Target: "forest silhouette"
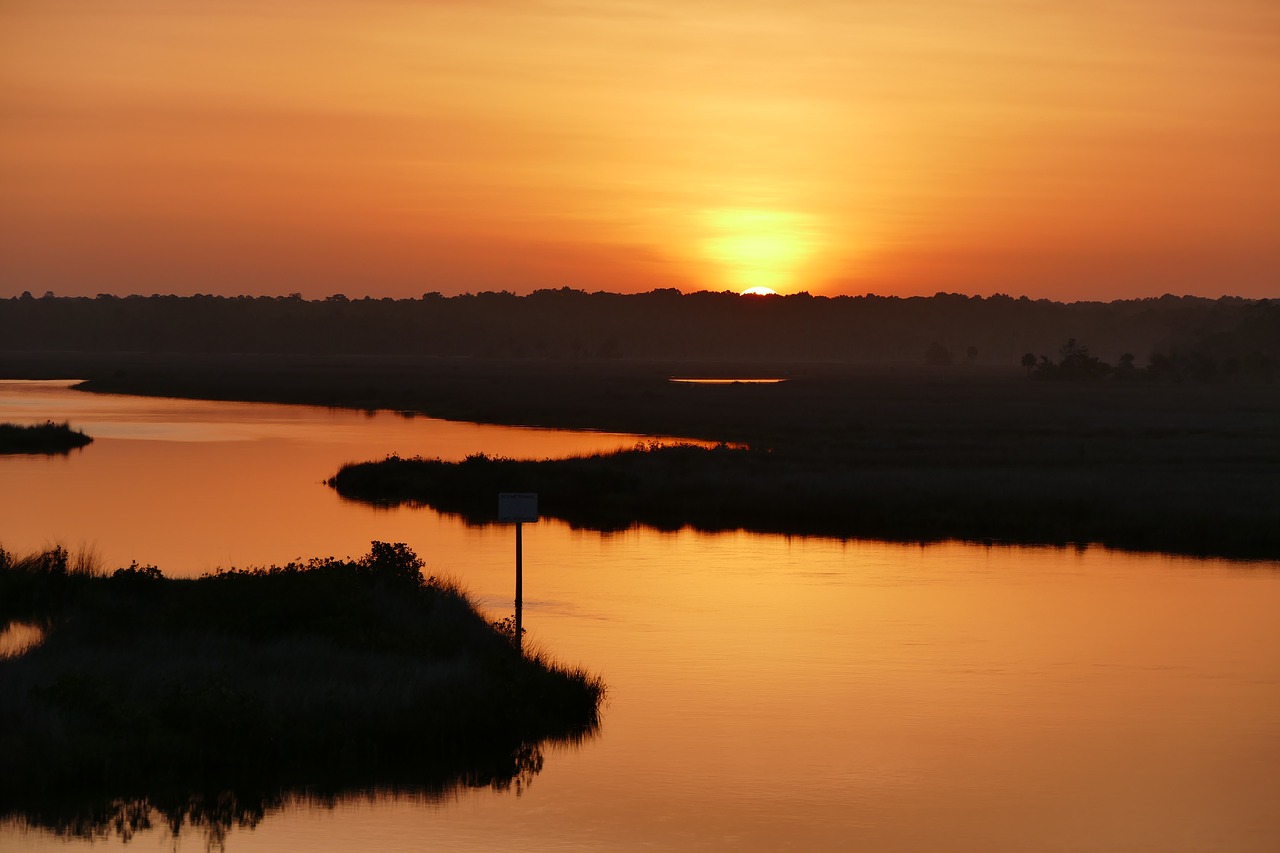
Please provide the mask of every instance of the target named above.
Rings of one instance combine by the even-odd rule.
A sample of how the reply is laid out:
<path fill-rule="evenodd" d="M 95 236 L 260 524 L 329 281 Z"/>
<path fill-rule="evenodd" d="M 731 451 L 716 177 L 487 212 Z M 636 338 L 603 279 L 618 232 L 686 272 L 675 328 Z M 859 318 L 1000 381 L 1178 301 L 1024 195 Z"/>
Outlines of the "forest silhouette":
<path fill-rule="evenodd" d="M 639 294 L 591 293 L 565 288 L 519 296 L 503 291 L 445 297 L 431 292 L 418 299 L 348 299 L 340 294 L 319 300 L 285 297 L 162 296 L 32 297 L 30 293 L 0 301 L 0 352 L 67 351 L 117 353 L 380 355 L 564 360 L 707 360 L 721 362 L 883 362 L 1017 365 L 1024 354 L 1051 355 L 1070 337 L 1082 341 L 1101 359 L 1114 362 L 1126 351 L 1145 364 L 1161 353 L 1170 378 L 1206 378 L 1210 362 L 1223 373 L 1271 378 L 1280 362 L 1280 305 L 1275 300 L 1213 299 L 1168 296 L 1125 301 L 1064 303 L 998 295 L 983 298 L 941 293 L 931 297 L 815 296 L 805 293 L 786 296 L 743 297 L 733 293 L 655 291 Z"/>

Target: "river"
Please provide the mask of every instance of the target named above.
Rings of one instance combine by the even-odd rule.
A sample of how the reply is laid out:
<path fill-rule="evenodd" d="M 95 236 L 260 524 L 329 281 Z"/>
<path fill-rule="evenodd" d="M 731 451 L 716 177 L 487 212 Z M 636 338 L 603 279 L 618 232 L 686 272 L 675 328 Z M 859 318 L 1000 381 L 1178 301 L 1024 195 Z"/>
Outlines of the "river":
<path fill-rule="evenodd" d="M 549 747 L 544 768 L 523 791 L 463 790 L 439 802 L 385 795 L 321 807 L 301 802 L 227 835 L 227 851 L 524 850 L 1271 851 L 1280 841 L 1280 563 L 1247 563 L 1082 549 L 906 544 L 729 533 L 633 531 L 601 535 L 545 520 L 524 528 L 524 619 L 532 646 L 601 674 L 610 687 L 600 734 L 578 746 Z M 376 509 L 342 500 L 322 483 L 342 462 L 412 454 L 458 458 L 474 452 L 537 457 L 630 446 L 635 436 L 471 425 L 386 413 L 84 394 L 59 383 L 0 382 L 0 421 L 69 420 L 96 440 L 65 457 L 0 457 L 0 545 L 17 553 L 57 543 L 91 551 L 108 569 L 135 560 L 177 576 L 312 556 L 363 554 L 371 539 L 408 542 L 427 562 L 429 573 L 456 576 L 495 617 L 511 612 L 515 536 L 508 526 L 473 527 L 425 509 Z M 88 844 L 10 823 L 0 826 L 0 851 L 77 849 Z M 169 844 L 158 829 L 128 845 L 133 850 Z M 179 838 L 182 849 L 203 850 L 205 837 L 190 828 Z"/>

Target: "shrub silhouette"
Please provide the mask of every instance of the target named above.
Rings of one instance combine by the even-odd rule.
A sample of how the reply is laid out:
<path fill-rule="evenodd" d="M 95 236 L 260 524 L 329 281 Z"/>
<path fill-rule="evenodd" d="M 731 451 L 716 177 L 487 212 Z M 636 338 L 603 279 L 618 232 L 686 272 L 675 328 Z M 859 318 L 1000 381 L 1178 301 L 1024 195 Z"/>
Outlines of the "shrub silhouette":
<path fill-rule="evenodd" d="M 924 356 L 926 364 L 937 366 L 944 366 L 952 364 L 953 359 L 949 350 L 941 344 L 935 341 L 928 346 Z"/>
<path fill-rule="evenodd" d="M 1090 354 L 1088 348 L 1071 337 L 1059 350 L 1059 361 L 1054 363 L 1046 356 L 1042 356 L 1032 375 L 1038 379 L 1061 381 L 1099 380 L 1112 372 L 1111 366 Z M 1023 365 L 1027 366 L 1027 356 L 1023 356 Z"/>
<path fill-rule="evenodd" d="M 370 553 L 358 561 L 357 565 L 372 579 L 403 583 L 421 583 L 424 563 L 405 543 L 388 543 L 375 540 L 371 542 Z"/>

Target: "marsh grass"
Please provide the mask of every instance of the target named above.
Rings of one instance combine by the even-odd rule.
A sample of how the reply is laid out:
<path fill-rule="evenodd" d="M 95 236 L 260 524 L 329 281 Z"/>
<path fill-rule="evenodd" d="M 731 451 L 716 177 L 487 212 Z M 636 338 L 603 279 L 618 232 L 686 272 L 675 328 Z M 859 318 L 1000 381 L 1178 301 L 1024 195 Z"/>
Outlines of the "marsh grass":
<path fill-rule="evenodd" d="M 1210 471 L 1198 470 L 1194 458 L 1179 455 L 1176 439 L 1158 450 L 1116 448 L 1114 457 L 1083 459 L 1066 438 L 1056 459 L 1039 443 L 1031 460 L 1019 458 L 1017 442 L 1007 444 L 1004 458 L 969 464 L 948 461 L 956 442 L 935 449 L 925 443 L 911 451 L 912 465 L 877 464 L 875 449 L 811 451 L 651 445 L 613 453 L 545 460 L 519 460 L 476 455 L 459 462 L 391 457 L 382 461 L 344 466 L 329 482 L 343 497 L 379 504 L 424 504 L 480 524 L 494 521 L 494 496 L 501 491 L 538 492 L 540 513 L 580 527 L 610 531 L 641 525 L 669 531 L 686 526 L 709 531 L 739 529 L 773 533 L 926 541 L 950 539 L 1056 545 L 1099 544 L 1120 549 L 1272 559 L 1280 553 L 1280 529 L 1273 522 L 1280 510 L 1275 481 L 1244 458 L 1232 459 L 1226 445 Z"/>
<path fill-rule="evenodd" d="M 72 428 L 69 423 L 56 423 L 47 420 L 44 424 L 24 425 L 9 423 L 0 423 L 0 454 L 65 454 L 91 443 L 93 439 L 82 432 Z"/>
<path fill-rule="evenodd" d="M 225 827 L 228 819 L 249 820 L 295 795 L 393 789 L 434 797 L 461 786 L 524 785 L 541 768 L 542 742 L 574 742 L 595 732 L 604 685 L 585 671 L 558 667 L 543 655 L 522 656 L 451 581 L 421 576 L 422 562 L 404 545 L 374 542 L 370 554 L 356 560 L 317 559 L 269 568 L 227 571 L 194 579 L 169 579 L 154 567 L 132 565 L 113 573 L 74 571 L 64 555 L 43 553 L 19 558 L 0 552 L 0 624 L 39 625 L 45 639 L 23 653 L 0 660 L 0 815 L 78 835 L 131 830 L 151 820 Z"/>

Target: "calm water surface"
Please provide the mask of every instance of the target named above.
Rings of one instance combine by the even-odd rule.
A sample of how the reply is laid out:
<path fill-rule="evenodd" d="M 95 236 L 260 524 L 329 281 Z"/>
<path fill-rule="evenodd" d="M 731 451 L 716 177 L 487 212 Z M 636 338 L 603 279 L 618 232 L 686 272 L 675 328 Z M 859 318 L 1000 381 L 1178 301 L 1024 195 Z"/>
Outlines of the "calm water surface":
<path fill-rule="evenodd" d="M 849 849 L 919 851 L 1272 851 L 1280 839 L 1280 563 L 1246 564 L 1111 552 L 942 545 L 926 547 L 743 534 L 586 533 L 546 521 L 525 528 L 525 619 L 532 641 L 565 662 L 587 664 L 611 685 L 602 734 L 578 748 L 550 748 L 545 768 L 522 794 L 476 789 L 435 804 L 388 798 L 347 803 L 330 810 L 301 804 L 229 835 L 227 850 L 590 850 Z M 137 559 L 178 575 L 314 555 L 364 554 L 371 539 L 409 542 L 434 572 L 458 576 L 496 616 L 510 611 L 514 536 L 508 527 L 471 528 L 427 510 L 376 510 L 340 501 L 322 482 L 344 461 L 416 453 L 456 458 L 475 452 L 544 456 L 630 445 L 634 437 L 511 429 L 294 407 L 91 396 L 51 385 L 0 384 L 0 420 L 70 419 L 98 440 L 66 458 L 0 458 L 0 545 L 20 551 L 56 542 L 95 549 L 109 567 Z M 59 850 L 86 845 L 11 826 L 0 828 L 0 850 Z M 158 834 L 133 839 L 130 850 L 169 847 Z M 202 835 L 183 836 L 182 849 L 203 850 Z"/>

